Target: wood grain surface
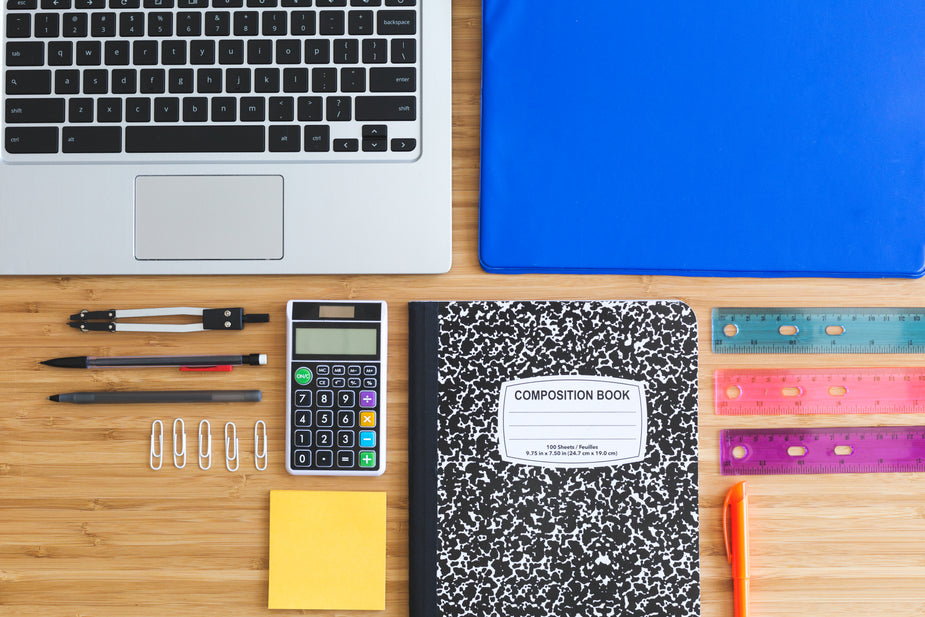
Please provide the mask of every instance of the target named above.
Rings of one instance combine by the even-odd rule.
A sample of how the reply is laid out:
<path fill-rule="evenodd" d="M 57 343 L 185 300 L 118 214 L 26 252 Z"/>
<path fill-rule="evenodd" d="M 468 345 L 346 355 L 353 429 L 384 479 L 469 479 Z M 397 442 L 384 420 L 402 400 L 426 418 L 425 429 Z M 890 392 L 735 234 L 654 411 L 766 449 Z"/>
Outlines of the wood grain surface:
<path fill-rule="evenodd" d="M 14 617 L 101 616 L 193 617 L 267 615 L 269 489 L 385 490 L 388 494 L 387 616 L 408 614 L 407 301 L 465 299 L 680 299 L 694 307 L 700 321 L 700 495 L 703 616 L 732 615 L 731 581 L 722 543 L 720 511 L 723 495 L 735 480 L 719 476 L 718 431 L 728 427 L 925 424 L 925 416 L 888 416 L 721 418 L 713 414 L 712 371 L 718 367 L 913 366 L 925 361 L 919 356 L 716 356 L 710 353 L 710 308 L 720 306 L 922 306 L 925 284 L 918 280 L 716 279 L 640 276 L 487 275 L 479 268 L 477 255 L 480 17 L 478 0 L 454 2 L 454 266 L 449 274 L 432 276 L 0 277 L 0 387 L 0 614 Z M 752 616 L 843 614 L 918 617 L 925 615 L 925 474 L 751 477 Z M 284 469 L 285 303 L 290 298 L 385 299 L 390 303 L 388 469 L 381 478 L 328 479 L 289 476 Z M 182 334 L 80 333 L 65 326 L 68 315 L 81 309 L 134 308 L 181 305 L 213 307 L 234 306 L 271 314 L 270 324 L 249 324 L 243 332 Z M 268 352 L 269 366 L 236 368 L 232 374 L 186 374 L 167 369 L 69 370 L 40 366 L 37 361 L 57 356 Z M 89 406 L 55 404 L 47 396 L 79 389 L 261 388 L 265 396 L 260 404 Z M 189 453 L 196 454 L 196 426 L 202 418 L 212 422 L 213 468 L 201 472 L 193 455 L 182 470 L 167 462 L 157 473 L 147 467 L 151 421 L 162 418 L 168 429 L 176 416 L 185 419 Z M 242 451 L 240 469 L 232 474 L 223 468 L 221 429 L 226 421 L 236 422 Z M 269 469 L 259 473 L 253 462 L 253 425 L 265 419 L 269 435 Z M 324 615 L 361 615 L 369 613 L 321 611 Z"/>

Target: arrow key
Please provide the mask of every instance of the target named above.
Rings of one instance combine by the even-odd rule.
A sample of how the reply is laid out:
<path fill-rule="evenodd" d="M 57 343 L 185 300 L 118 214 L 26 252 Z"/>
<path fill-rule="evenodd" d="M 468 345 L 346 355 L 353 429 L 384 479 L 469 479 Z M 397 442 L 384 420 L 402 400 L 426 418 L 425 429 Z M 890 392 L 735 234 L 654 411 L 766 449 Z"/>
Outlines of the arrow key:
<path fill-rule="evenodd" d="M 416 147 L 416 139 L 410 138 L 396 138 L 391 140 L 391 150 L 394 152 L 406 152 L 413 151 Z"/>
<path fill-rule="evenodd" d="M 383 138 L 363 138 L 363 152 L 372 152 L 387 151 L 387 140 Z"/>

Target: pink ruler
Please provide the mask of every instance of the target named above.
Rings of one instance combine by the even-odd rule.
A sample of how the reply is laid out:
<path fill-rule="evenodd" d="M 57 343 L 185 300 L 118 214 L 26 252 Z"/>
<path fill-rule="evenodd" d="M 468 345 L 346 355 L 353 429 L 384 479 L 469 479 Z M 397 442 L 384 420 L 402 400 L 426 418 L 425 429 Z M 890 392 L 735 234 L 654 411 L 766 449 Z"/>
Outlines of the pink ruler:
<path fill-rule="evenodd" d="M 754 415 L 866 414 L 905 413 L 925 412 L 925 368 L 835 368 L 831 369 L 719 369 L 714 372 L 716 414 L 725 416 Z"/>

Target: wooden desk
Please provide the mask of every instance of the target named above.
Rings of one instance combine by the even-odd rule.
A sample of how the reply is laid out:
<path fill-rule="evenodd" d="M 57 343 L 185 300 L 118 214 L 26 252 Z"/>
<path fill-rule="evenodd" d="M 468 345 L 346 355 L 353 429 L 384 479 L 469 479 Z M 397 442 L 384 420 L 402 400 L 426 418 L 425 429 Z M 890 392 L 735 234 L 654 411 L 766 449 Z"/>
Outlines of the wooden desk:
<path fill-rule="evenodd" d="M 19 617 L 267 615 L 268 497 L 269 489 L 348 489 L 389 491 L 387 616 L 408 613 L 407 372 L 407 301 L 419 299 L 595 299 L 678 298 L 696 310 L 701 328 L 700 494 L 703 616 L 731 616 L 731 582 L 721 537 L 720 504 L 733 480 L 718 473 L 718 431 L 723 427 L 925 423 L 925 416 L 902 416 L 722 419 L 713 415 L 712 371 L 720 366 L 914 365 L 924 362 L 919 356 L 837 357 L 713 356 L 710 351 L 709 310 L 715 306 L 922 306 L 925 282 L 892 280 L 755 280 L 617 276 L 487 275 L 477 265 L 477 239 L 480 14 L 478 0 L 455 1 L 454 218 L 454 269 L 440 276 L 117 277 L 0 278 L 0 347 L 4 355 L 0 382 L 0 614 Z M 917 616 L 925 615 L 925 476 L 908 474 L 752 478 L 752 613 L 755 617 L 812 614 Z M 378 479 L 295 478 L 284 471 L 284 304 L 289 298 L 385 298 L 390 304 L 388 472 Z M 174 335 L 80 333 L 65 326 L 67 315 L 80 309 L 181 306 L 244 306 L 249 312 L 271 312 L 271 323 L 250 325 L 243 333 Z M 230 375 L 179 374 L 169 370 L 69 371 L 39 366 L 38 360 L 67 355 L 171 354 L 268 352 L 272 364 L 263 368 L 240 368 Z M 47 395 L 84 388 L 261 388 L 266 396 L 260 405 L 176 406 L 75 406 L 48 402 Z M 151 421 L 161 417 L 168 429 L 174 417 L 184 417 L 192 456 L 181 471 L 166 463 L 158 473 L 147 468 Z M 227 473 L 219 455 L 208 472 L 196 467 L 196 425 L 203 418 L 211 421 L 215 452 L 221 452 L 221 429 L 225 421 L 236 422 L 243 452 L 239 472 Z M 252 429 L 259 418 L 269 427 L 269 470 L 254 470 Z"/>

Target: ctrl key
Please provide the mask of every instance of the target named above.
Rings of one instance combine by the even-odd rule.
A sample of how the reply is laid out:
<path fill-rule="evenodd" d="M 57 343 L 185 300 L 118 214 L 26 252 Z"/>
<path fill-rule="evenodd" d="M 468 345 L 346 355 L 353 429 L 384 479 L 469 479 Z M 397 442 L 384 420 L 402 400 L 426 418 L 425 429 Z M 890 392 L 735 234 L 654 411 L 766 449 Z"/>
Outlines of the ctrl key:
<path fill-rule="evenodd" d="M 13 154 L 25 154 L 58 153 L 58 127 L 24 127 L 6 126 L 4 133 L 4 140 L 6 152 Z"/>

